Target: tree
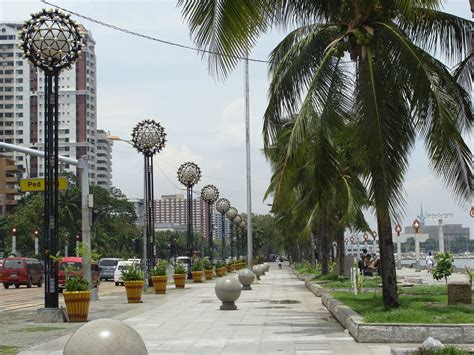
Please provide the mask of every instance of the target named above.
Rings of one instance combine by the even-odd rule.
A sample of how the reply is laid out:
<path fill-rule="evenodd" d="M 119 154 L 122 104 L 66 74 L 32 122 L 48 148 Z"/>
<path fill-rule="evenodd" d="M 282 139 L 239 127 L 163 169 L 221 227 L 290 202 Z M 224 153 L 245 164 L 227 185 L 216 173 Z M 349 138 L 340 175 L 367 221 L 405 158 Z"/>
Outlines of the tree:
<path fill-rule="evenodd" d="M 461 76 L 472 63 L 472 55 L 468 56 L 472 22 L 440 11 L 441 0 L 310 0 L 248 1 L 229 2 L 180 0 L 183 16 L 188 22 L 192 36 L 199 47 L 222 55 L 210 54 L 210 68 L 224 77 L 250 49 L 261 34 L 276 26 L 297 26 L 275 49 L 270 58 L 271 81 L 268 106 L 264 118 L 264 138 L 266 147 L 277 138 L 282 125 L 282 118 L 298 113 L 289 146 L 290 152 L 307 140 L 306 133 L 314 112 L 321 121 L 329 125 L 354 124 L 353 134 L 356 139 L 356 158 L 362 166 L 370 200 L 374 207 L 380 240 L 381 268 L 384 304 L 387 309 L 398 307 L 395 261 L 393 253 L 391 218 L 396 218 L 403 206 L 403 179 L 407 168 L 409 156 L 417 134 L 423 138 L 433 169 L 443 178 L 460 202 L 469 202 L 473 189 L 473 177 L 471 164 L 471 152 L 461 136 L 472 128 L 472 113 L 470 93 L 471 83 Z M 449 68 L 432 55 L 439 52 L 449 63 L 462 62 L 455 74 L 450 73 Z"/>

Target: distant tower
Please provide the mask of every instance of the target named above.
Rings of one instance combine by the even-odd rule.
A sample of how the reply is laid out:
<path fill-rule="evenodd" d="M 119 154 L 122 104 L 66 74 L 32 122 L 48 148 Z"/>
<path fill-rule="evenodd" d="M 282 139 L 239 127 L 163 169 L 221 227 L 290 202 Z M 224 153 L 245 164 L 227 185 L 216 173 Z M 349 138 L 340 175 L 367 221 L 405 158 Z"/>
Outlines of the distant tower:
<path fill-rule="evenodd" d="M 420 212 L 419 216 L 417 216 L 419 220 L 421 226 L 424 226 L 425 224 L 425 216 L 423 210 L 422 204 L 421 203 Z"/>

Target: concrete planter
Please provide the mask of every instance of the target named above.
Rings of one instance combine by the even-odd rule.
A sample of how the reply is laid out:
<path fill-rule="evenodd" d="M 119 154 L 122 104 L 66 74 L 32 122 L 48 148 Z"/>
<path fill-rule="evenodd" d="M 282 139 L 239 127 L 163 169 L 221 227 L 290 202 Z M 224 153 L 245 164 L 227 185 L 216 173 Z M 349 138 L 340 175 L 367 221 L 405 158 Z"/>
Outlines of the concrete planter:
<path fill-rule="evenodd" d="M 69 322 L 87 322 L 88 315 L 91 295 L 91 291 L 64 291 L 63 294 L 68 316 Z"/>
<path fill-rule="evenodd" d="M 173 274 L 173 278 L 175 283 L 175 287 L 178 288 L 185 288 L 186 275 L 184 274 Z"/>
<path fill-rule="evenodd" d="M 151 278 L 152 280 L 155 293 L 156 294 L 165 294 L 166 292 L 167 280 L 167 276 L 152 276 Z"/>
<path fill-rule="evenodd" d="M 205 279 L 208 280 L 212 280 L 213 276 L 213 270 L 211 269 L 207 269 L 205 270 L 204 271 L 205 275 Z"/>
<path fill-rule="evenodd" d="M 202 271 L 192 271 L 192 278 L 194 283 L 202 283 L 202 279 L 203 273 Z"/>
<path fill-rule="evenodd" d="M 141 298 L 142 292 L 144 285 L 144 281 L 142 280 L 135 280 L 131 281 L 125 281 L 125 285 L 128 303 L 141 303 Z"/>

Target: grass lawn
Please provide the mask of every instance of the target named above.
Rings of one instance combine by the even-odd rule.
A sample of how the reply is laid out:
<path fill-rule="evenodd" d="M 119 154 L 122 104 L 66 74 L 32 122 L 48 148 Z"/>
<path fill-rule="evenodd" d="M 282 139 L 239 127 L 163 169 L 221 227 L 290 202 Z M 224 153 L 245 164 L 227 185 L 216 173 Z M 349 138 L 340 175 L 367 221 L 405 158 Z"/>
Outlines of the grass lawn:
<path fill-rule="evenodd" d="M 0 354 L 17 354 L 18 352 L 18 348 L 13 346 L 4 345 L 0 345 Z"/>
<path fill-rule="evenodd" d="M 350 289 L 352 286 L 350 279 L 342 279 L 340 278 L 335 280 L 330 278 L 325 278 L 330 280 L 319 285 L 325 288 L 332 288 L 336 289 L 341 288 L 346 288 Z M 376 288 L 381 282 L 381 278 L 377 276 L 375 277 L 364 277 L 363 282 L 363 288 Z M 313 280 L 317 282 L 325 279 L 322 276 L 318 278 L 313 278 Z"/>
<path fill-rule="evenodd" d="M 399 297 L 400 305 L 399 309 L 388 311 L 384 310 L 381 291 L 373 292 L 366 292 L 356 295 L 349 292 L 341 291 L 337 291 L 330 293 L 336 298 L 363 316 L 365 322 L 370 323 L 427 323 L 431 324 L 442 323 L 467 323 L 474 324 L 474 305 L 454 305 L 448 306 L 447 301 L 447 289 L 445 285 L 438 285 L 436 286 L 417 286 L 407 289 L 401 289 Z"/>

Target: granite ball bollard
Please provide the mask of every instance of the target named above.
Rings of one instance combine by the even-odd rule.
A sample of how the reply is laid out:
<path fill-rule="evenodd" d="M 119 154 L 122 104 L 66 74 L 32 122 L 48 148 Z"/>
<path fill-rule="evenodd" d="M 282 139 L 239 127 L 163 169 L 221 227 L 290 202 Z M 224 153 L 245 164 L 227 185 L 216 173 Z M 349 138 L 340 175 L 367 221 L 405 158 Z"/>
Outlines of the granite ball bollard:
<path fill-rule="evenodd" d="M 270 268 L 270 265 L 269 264 L 265 262 L 263 265 L 265 266 L 266 272 L 268 272 Z"/>
<path fill-rule="evenodd" d="M 258 265 L 261 269 L 262 273 L 262 275 L 265 275 L 266 271 L 266 268 L 264 264 L 260 264 Z"/>
<path fill-rule="evenodd" d="M 242 290 L 252 290 L 251 286 L 249 286 L 253 283 L 255 276 L 255 275 L 251 270 L 247 269 L 244 269 L 239 272 L 238 277 L 239 282 L 242 284 Z"/>
<path fill-rule="evenodd" d="M 229 276 L 221 278 L 217 282 L 215 288 L 215 293 L 218 298 L 222 303 L 219 310 L 237 310 L 237 306 L 235 305 L 235 301 L 239 298 L 242 288 L 241 283 L 233 276 Z"/>
<path fill-rule="evenodd" d="M 136 330 L 126 324 L 114 319 L 97 319 L 82 326 L 74 332 L 65 345 L 63 355 L 79 355 L 90 354 L 113 355 L 126 355 L 130 354 L 139 355 L 144 355 L 148 354 L 146 346 L 143 340 Z"/>
<path fill-rule="evenodd" d="M 254 265 L 252 269 L 253 272 L 256 276 L 258 281 L 259 279 L 260 281 L 260 276 L 264 273 L 261 271 L 263 271 L 260 266 L 261 265 Z"/>

